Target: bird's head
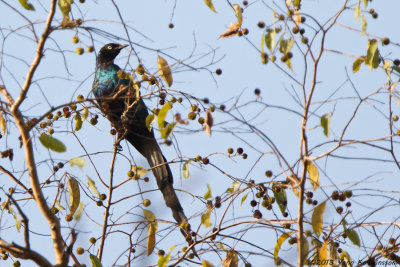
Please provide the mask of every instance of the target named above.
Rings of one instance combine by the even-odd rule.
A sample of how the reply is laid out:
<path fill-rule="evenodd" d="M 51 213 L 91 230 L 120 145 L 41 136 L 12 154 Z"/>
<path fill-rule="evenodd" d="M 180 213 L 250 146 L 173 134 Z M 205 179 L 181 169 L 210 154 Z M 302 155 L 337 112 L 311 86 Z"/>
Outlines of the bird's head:
<path fill-rule="evenodd" d="M 97 57 L 97 63 L 112 63 L 116 57 L 120 52 L 123 48 L 127 47 L 129 45 L 122 45 L 114 43 L 110 43 L 108 44 L 107 44 L 101 48 Z"/>

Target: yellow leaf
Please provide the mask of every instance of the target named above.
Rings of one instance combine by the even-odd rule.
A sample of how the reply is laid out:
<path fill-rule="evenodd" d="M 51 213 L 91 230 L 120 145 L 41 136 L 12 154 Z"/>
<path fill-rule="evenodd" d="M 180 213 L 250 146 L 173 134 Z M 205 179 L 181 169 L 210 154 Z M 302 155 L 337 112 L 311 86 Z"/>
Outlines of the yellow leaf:
<path fill-rule="evenodd" d="M 231 23 L 231 24 L 227 31 L 220 35 L 220 38 L 224 38 L 233 36 L 237 34 L 239 30 L 241 25 L 237 22 L 233 23 Z"/>
<path fill-rule="evenodd" d="M 320 265 L 318 266 L 327 266 L 327 260 L 326 262 L 327 256 L 327 242 L 325 241 L 322 246 L 320 249 L 319 247 L 318 254 Z"/>
<path fill-rule="evenodd" d="M 321 234 L 323 225 L 323 214 L 325 209 L 326 203 L 326 201 L 324 201 L 315 208 L 312 215 L 312 220 L 311 220 L 314 233 L 318 236 Z"/>
<path fill-rule="evenodd" d="M 362 16 L 362 28 L 361 32 L 363 37 L 366 33 L 367 28 L 367 24 L 366 17 L 364 16 Z"/>
<path fill-rule="evenodd" d="M 212 113 L 208 110 L 206 111 L 205 122 L 205 128 L 206 134 L 211 135 L 211 128 L 213 125 L 214 119 Z"/>
<path fill-rule="evenodd" d="M 241 202 L 241 207 L 243 203 L 246 199 L 247 199 L 248 193 L 242 197 Z"/>
<path fill-rule="evenodd" d="M 171 102 L 167 102 L 160 110 L 158 113 L 158 125 L 159 129 L 164 129 L 164 122 L 168 112 L 172 107 L 172 106 Z"/>
<path fill-rule="evenodd" d="M 354 73 L 358 72 L 362 63 L 365 61 L 365 57 L 359 57 L 354 61 L 353 65 L 353 69 L 352 67 Z"/>
<path fill-rule="evenodd" d="M 172 75 L 170 68 L 166 60 L 160 56 L 158 56 L 158 72 L 163 79 L 164 79 L 168 86 L 171 86 L 173 82 Z"/>
<path fill-rule="evenodd" d="M 80 192 L 79 185 L 78 181 L 74 178 L 70 176 L 69 179 L 68 186 L 69 204 L 70 212 L 70 216 L 72 216 L 75 212 L 77 209 L 80 202 Z"/>
<path fill-rule="evenodd" d="M 354 16 L 357 22 L 358 20 L 359 22 L 359 17 L 361 16 L 360 1 L 362 0 L 359 0 L 359 1 L 355 8 L 354 12 Z"/>
<path fill-rule="evenodd" d="M 307 164 L 307 171 L 309 175 L 309 179 L 313 187 L 313 189 L 314 191 L 318 189 L 320 185 L 320 179 L 318 170 L 314 164 L 313 165 L 312 161 L 308 161 Z"/>
<path fill-rule="evenodd" d="M 1 113 L 0 118 L 0 128 L 3 134 L 4 135 L 6 131 L 6 122 L 3 116 L 3 113 Z"/>
<path fill-rule="evenodd" d="M 82 127 L 82 119 L 80 115 L 78 113 L 75 117 L 75 131 L 79 131 Z"/>
<path fill-rule="evenodd" d="M 88 109 L 88 107 L 86 106 L 84 106 L 81 117 L 83 121 L 84 120 L 85 120 L 87 119 L 89 114 Z"/>
<path fill-rule="evenodd" d="M 283 233 L 278 239 L 276 245 L 275 244 L 274 255 L 274 261 L 277 266 L 278 263 L 278 254 L 281 247 L 284 242 L 290 235 L 287 233 Z"/>
<path fill-rule="evenodd" d="M 146 118 L 146 126 L 149 132 L 153 131 L 152 130 L 152 126 L 155 120 L 155 115 L 153 114 L 149 114 Z"/>
<path fill-rule="evenodd" d="M 139 177 L 144 177 L 149 170 L 144 168 L 144 166 L 140 165 L 135 165 L 131 167 L 131 170 Z"/>
<path fill-rule="evenodd" d="M 79 208 L 76 212 L 74 216 L 74 218 L 77 222 L 78 221 L 81 219 L 83 208 L 83 202 L 80 202 Z"/>
<path fill-rule="evenodd" d="M 148 256 L 151 255 L 154 250 L 155 246 L 155 241 L 156 243 L 155 236 L 155 232 L 156 234 L 153 224 L 149 224 L 147 242 L 147 254 Z"/>
<path fill-rule="evenodd" d="M 69 162 L 71 166 L 71 167 L 76 166 L 80 167 L 81 168 L 85 167 L 86 165 L 86 163 L 84 159 L 80 157 L 75 157 L 77 158 L 73 158 L 69 160 Z"/>
<path fill-rule="evenodd" d="M 301 16 L 299 11 L 297 10 L 295 10 L 294 13 L 294 21 L 296 25 L 297 27 L 301 21 Z"/>
<path fill-rule="evenodd" d="M 204 0 L 206 4 L 212 11 L 216 12 L 216 11 L 213 5 L 212 0 Z"/>
<path fill-rule="evenodd" d="M 159 267 L 166 267 L 168 262 L 169 262 L 171 253 L 172 251 L 175 247 L 176 246 L 172 246 L 170 249 L 169 253 L 168 254 L 164 256 L 160 256 L 157 264 L 158 264 Z"/>
<path fill-rule="evenodd" d="M 209 228 L 211 225 L 211 221 L 210 217 L 211 213 L 211 209 L 209 208 L 208 207 L 206 211 L 201 217 L 201 222 L 204 226 L 205 228 Z"/>
<path fill-rule="evenodd" d="M 204 196 L 204 199 L 207 199 L 212 197 L 212 195 L 211 188 L 209 184 L 207 184 L 207 187 L 208 189 Z"/>
<path fill-rule="evenodd" d="M 205 260 L 203 260 L 202 263 L 202 267 L 213 267 L 213 264 Z"/>
<path fill-rule="evenodd" d="M 235 12 L 239 25 L 242 25 L 242 8 L 237 4 L 235 4 L 233 5 Z"/>
<path fill-rule="evenodd" d="M 87 177 L 88 181 L 88 185 L 92 192 L 99 197 L 100 197 L 100 194 L 97 189 L 95 185 L 95 183 L 91 178 Z"/>
<path fill-rule="evenodd" d="M 189 168 L 189 166 L 192 161 L 191 159 L 187 160 L 183 165 L 182 170 L 182 174 L 185 179 L 190 177 Z"/>

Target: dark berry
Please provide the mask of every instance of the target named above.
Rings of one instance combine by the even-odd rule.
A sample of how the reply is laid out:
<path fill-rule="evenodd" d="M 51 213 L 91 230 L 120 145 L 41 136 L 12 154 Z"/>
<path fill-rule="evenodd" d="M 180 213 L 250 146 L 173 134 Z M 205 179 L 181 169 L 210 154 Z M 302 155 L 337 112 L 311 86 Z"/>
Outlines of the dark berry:
<path fill-rule="evenodd" d="M 216 72 L 217 75 L 221 75 L 222 74 L 222 70 L 221 69 L 217 69 Z"/>

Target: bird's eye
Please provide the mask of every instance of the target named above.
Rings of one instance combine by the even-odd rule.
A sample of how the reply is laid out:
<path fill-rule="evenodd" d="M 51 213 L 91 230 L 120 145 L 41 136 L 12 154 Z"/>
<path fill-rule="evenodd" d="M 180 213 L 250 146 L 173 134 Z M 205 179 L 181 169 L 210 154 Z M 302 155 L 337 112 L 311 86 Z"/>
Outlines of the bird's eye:
<path fill-rule="evenodd" d="M 106 49 L 111 50 L 112 48 L 112 46 L 110 45 L 106 47 L 108 48 Z"/>

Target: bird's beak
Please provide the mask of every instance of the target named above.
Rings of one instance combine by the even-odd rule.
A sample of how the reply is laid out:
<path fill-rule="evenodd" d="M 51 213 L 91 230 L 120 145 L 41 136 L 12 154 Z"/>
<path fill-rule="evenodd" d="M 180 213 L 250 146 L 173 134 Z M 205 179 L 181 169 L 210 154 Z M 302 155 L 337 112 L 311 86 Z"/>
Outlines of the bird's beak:
<path fill-rule="evenodd" d="M 120 45 L 116 48 L 119 50 L 122 50 L 124 48 L 130 46 L 128 45 Z"/>

